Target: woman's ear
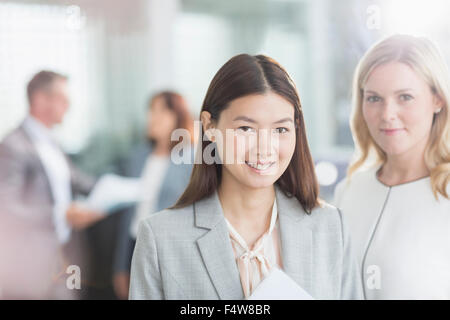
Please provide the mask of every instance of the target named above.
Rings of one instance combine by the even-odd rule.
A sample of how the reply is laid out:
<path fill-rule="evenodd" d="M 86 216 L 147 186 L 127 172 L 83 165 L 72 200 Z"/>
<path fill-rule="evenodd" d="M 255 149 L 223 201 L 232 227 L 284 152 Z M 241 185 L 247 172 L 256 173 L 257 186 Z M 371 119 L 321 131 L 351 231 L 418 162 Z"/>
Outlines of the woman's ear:
<path fill-rule="evenodd" d="M 213 141 L 214 139 L 210 132 L 214 130 L 214 127 L 213 120 L 212 120 L 210 112 L 206 111 L 202 111 L 200 115 L 200 119 L 202 123 L 203 129 L 204 132 L 208 139 L 208 140 Z"/>
<path fill-rule="evenodd" d="M 434 94 L 433 98 L 434 110 L 433 110 L 436 114 L 440 112 L 442 109 L 444 105 L 444 101 L 443 100 L 438 94 Z"/>

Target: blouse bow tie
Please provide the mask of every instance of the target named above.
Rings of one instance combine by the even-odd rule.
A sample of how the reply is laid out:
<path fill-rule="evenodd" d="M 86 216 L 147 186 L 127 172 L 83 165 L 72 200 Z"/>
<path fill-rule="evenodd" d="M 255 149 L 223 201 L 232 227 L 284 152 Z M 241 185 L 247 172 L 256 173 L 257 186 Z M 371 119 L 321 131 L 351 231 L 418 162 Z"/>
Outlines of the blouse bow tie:
<path fill-rule="evenodd" d="M 254 250 L 246 250 L 239 258 L 239 262 L 243 263 L 246 276 L 246 280 L 245 282 L 246 288 L 246 292 L 250 294 L 250 284 L 252 284 L 252 289 L 261 281 L 257 279 L 256 280 L 254 276 L 250 277 L 250 268 L 252 268 L 252 275 L 258 274 L 257 270 L 259 266 L 261 268 L 262 276 L 265 277 L 268 275 L 270 270 L 272 266 L 269 260 L 264 256 L 263 251 L 263 240 L 260 245 Z"/>

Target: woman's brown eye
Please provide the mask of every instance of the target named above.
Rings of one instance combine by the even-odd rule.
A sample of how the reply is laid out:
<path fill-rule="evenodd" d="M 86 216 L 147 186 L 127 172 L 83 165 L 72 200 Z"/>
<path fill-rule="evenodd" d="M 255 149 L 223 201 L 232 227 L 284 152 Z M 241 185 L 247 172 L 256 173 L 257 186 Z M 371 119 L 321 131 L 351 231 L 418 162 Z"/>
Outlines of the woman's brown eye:
<path fill-rule="evenodd" d="M 244 132 L 252 132 L 254 131 L 253 128 L 252 128 L 248 126 L 242 126 L 237 129 L 240 130 Z"/>
<path fill-rule="evenodd" d="M 284 133 L 290 131 L 286 128 L 284 127 L 280 127 L 275 129 L 276 133 Z"/>

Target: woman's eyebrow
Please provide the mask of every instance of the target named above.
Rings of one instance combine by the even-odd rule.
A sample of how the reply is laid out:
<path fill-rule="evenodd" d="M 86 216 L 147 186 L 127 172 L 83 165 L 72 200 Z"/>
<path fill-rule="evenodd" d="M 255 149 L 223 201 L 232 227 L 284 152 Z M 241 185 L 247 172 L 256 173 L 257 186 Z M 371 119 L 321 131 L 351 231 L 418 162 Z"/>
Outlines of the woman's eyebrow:
<path fill-rule="evenodd" d="M 236 121 L 241 120 L 253 123 L 257 123 L 256 121 L 248 117 L 244 116 L 238 116 L 234 118 L 233 121 Z"/>
<path fill-rule="evenodd" d="M 395 91 L 394 93 L 398 93 L 408 91 L 412 91 L 412 89 L 410 88 L 403 88 L 405 89 L 400 89 Z"/>
<path fill-rule="evenodd" d="M 412 89 L 410 88 L 402 88 L 404 89 L 399 89 L 394 92 L 396 94 L 402 92 L 408 91 L 412 91 Z M 371 90 L 364 90 L 364 93 L 374 94 L 378 95 L 379 94 L 375 91 Z"/>
<path fill-rule="evenodd" d="M 287 118 L 283 118 L 277 121 L 273 122 L 275 124 L 286 122 L 292 122 L 293 124 L 293 119 L 289 117 L 285 117 Z"/>
<path fill-rule="evenodd" d="M 255 120 L 245 116 L 238 116 L 234 118 L 233 121 L 236 121 L 241 120 L 253 123 L 258 123 Z M 272 123 L 275 124 L 286 122 L 293 122 L 292 118 L 289 117 L 283 118 Z"/>

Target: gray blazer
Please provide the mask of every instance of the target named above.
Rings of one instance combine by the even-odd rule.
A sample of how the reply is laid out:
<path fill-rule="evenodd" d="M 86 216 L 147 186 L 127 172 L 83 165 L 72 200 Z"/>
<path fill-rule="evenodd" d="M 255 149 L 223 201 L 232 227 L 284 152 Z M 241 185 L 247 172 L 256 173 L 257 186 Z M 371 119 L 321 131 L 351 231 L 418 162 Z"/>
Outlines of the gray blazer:
<path fill-rule="evenodd" d="M 24 224 L 38 224 L 43 227 L 53 228 L 51 221 L 52 209 L 54 201 L 49 181 L 42 163 L 34 145 L 26 132 L 21 125 L 9 134 L 5 138 L 0 144 L 0 190 L 1 210 L 0 214 L 6 214 L 17 219 L 21 219 Z M 71 184 L 73 196 L 77 194 L 82 194 L 87 195 L 93 187 L 95 180 L 84 174 L 74 166 L 68 157 L 66 157 L 71 171 Z"/>
<path fill-rule="evenodd" d="M 6 281 L 14 276 L 11 272 L 20 273 L 20 276 L 12 286 L 3 286 L 3 297 L 24 298 L 57 298 L 62 296 L 59 292 L 56 296 L 52 296 L 52 282 L 48 280 L 53 275 L 61 270 L 55 270 L 55 266 L 61 263 L 61 250 L 65 252 L 66 263 L 82 265 L 79 259 L 81 237 L 77 232 L 72 232 L 72 240 L 62 248 L 57 239 L 53 223 L 53 207 L 54 201 L 49 182 L 44 167 L 32 142 L 21 125 L 0 142 L 0 260 L 3 268 L 0 268 L 0 287 L 2 287 L 2 277 Z M 95 181 L 77 170 L 67 158 L 70 167 L 72 191 L 75 194 L 87 194 L 93 186 Z M 36 268 L 39 264 L 43 268 Z M 24 277 L 26 273 L 30 278 Z M 64 280 L 61 284 L 65 286 Z"/>
<path fill-rule="evenodd" d="M 184 208 L 172 210 L 163 210 L 141 221 L 132 262 L 130 292 L 129 299 L 245 299 L 237 266 L 228 233 L 227 227 L 216 191 L 213 195 Z M 311 214 L 307 215 L 296 198 L 289 198 L 276 186 L 276 195 L 280 228 L 282 262 L 284 271 L 303 288 L 316 299 L 361 299 L 362 295 L 359 271 L 352 254 L 348 232 L 339 210 L 327 204 L 320 208 L 314 209 Z"/>

